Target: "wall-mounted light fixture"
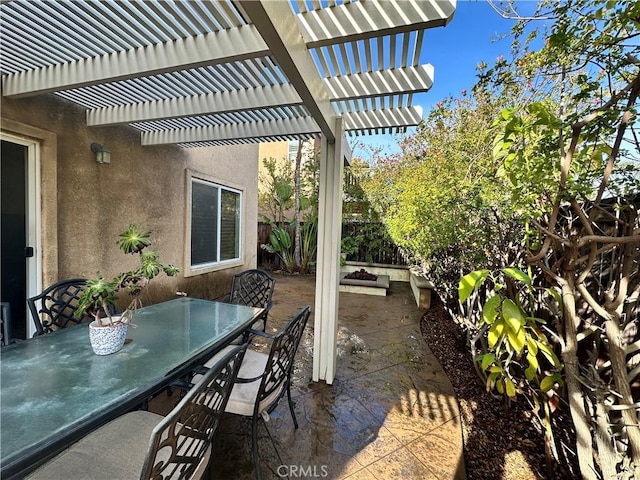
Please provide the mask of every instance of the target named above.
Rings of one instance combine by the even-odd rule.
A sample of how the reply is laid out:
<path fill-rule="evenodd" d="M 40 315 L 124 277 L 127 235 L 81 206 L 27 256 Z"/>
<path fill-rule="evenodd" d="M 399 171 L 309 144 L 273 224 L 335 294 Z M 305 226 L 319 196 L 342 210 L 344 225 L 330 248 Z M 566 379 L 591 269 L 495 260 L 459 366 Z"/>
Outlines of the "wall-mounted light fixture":
<path fill-rule="evenodd" d="M 95 157 L 97 162 L 101 164 L 111 164 L 111 152 L 107 149 L 101 145 L 97 143 L 91 143 L 91 149 L 93 153 L 94 151 Z"/>

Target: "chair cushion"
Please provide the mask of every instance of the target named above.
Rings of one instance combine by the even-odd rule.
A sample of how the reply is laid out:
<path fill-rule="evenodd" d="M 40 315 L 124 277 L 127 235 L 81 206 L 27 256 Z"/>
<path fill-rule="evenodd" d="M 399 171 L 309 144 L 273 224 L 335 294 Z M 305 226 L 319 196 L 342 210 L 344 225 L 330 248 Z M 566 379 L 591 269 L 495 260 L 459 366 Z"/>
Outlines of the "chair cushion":
<path fill-rule="evenodd" d="M 225 410 L 227 412 L 245 416 L 253 416 L 257 396 L 260 385 L 261 377 L 256 380 L 248 383 L 235 383 Z M 256 352 L 253 350 L 247 349 L 241 366 L 238 374 L 238 378 L 252 378 L 257 377 L 263 374 L 268 360 L 268 354 Z M 284 383 L 261 402 L 257 414 L 262 414 L 280 395 L 284 387 Z M 210 368 L 225 354 L 234 347 L 228 346 L 205 363 L 205 366 Z M 195 375 L 192 382 L 197 383 L 200 379 L 202 375 Z"/>
<path fill-rule="evenodd" d="M 147 411 L 134 411 L 124 415 L 98 429 L 77 442 L 31 474 L 27 478 L 31 480 L 51 480 L 55 479 L 74 480 L 126 480 L 139 478 L 148 448 L 150 435 L 153 429 L 164 417 Z"/>

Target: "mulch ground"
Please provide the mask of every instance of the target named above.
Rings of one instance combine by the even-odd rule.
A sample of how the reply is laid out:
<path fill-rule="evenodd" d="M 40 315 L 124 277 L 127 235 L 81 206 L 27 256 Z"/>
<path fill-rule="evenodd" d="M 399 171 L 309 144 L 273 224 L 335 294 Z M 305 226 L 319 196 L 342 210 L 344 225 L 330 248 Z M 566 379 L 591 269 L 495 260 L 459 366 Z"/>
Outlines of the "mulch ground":
<path fill-rule="evenodd" d="M 554 433 L 561 460 L 547 467 L 545 458 L 544 437 L 524 400 L 508 405 L 488 393 L 476 372 L 468 349 L 464 332 L 452 319 L 443 306 L 440 300 L 436 298 L 421 320 L 421 331 L 427 343 L 447 374 L 456 393 L 462 419 L 465 462 L 468 480 L 494 480 L 565 479 L 579 478 L 577 463 L 574 453 L 575 437 L 572 423 L 566 409 L 558 409 L 554 415 Z"/>

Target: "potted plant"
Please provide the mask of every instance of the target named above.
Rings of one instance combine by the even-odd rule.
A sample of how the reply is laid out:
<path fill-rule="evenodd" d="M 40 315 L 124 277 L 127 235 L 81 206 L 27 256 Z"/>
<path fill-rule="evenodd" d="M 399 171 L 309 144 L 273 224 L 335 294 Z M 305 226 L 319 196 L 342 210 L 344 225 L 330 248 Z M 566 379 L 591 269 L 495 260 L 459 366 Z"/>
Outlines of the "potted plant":
<path fill-rule="evenodd" d="M 163 272 L 169 276 L 174 276 L 179 272 L 178 268 L 172 265 L 165 266 L 159 262 L 159 254 L 154 251 L 144 251 L 150 244 L 150 233 L 143 230 L 135 224 L 131 224 L 124 232 L 120 233 L 117 243 L 121 251 L 126 254 L 139 255 L 140 265 L 135 269 L 121 273 L 109 280 L 105 279 L 98 271 L 96 278 L 88 280 L 80 295 L 78 302 L 78 307 L 74 315 L 79 318 L 86 314 L 91 314 L 95 318 L 90 324 L 90 340 L 95 353 L 99 355 L 104 355 L 116 352 L 122 348 L 126 335 L 128 325 L 135 326 L 132 322 L 133 312 L 141 306 L 141 295 L 151 280 Z M 119 292 L 124 292 L 131 297 L 131 301 L 121 315 L 114 315 L 115 307 Z"/>

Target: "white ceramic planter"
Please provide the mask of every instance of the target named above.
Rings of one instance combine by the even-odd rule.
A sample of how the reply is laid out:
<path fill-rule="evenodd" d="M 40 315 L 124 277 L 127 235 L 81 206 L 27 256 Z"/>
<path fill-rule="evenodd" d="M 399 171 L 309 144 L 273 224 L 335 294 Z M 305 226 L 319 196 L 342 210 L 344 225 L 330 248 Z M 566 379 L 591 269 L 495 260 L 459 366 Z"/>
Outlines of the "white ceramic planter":
<path fill-rule="evenodd" d="M 100 326 L 95 320 L 89 324 L 89 335 L 92 348 L 97 355 L 106 355 L 114 353 L 120 350 L 124 344 L 127 332 L 128 325 L 125 323 L 114 326 L 109 325 L 105 326 Z"/>

